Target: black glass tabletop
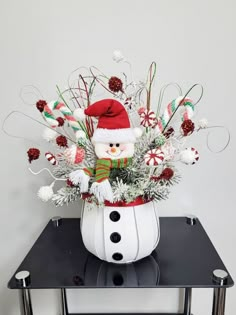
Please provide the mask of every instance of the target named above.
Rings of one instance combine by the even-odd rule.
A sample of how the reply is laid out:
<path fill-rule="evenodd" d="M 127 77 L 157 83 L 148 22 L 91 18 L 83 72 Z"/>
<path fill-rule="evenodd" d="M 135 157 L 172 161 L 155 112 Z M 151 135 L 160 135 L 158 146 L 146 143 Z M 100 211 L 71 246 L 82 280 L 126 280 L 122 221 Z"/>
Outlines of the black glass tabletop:
<path fill-rule="evenodd" d="M 185 217 L 160 217 L 160 224 L 161 233 L 159 244 L 150 256 L 134 263 L 120 265 L 104 262 L 94 256 L 87 251 L 83 244 L 80 229 L 80 219 L 62 219 L 61 225 L 57 226 L 51 221 L 49 222 L 9 282 L 9 288 L 14 289 L 20 288 L 20 284 L 15 281 L 15 274 L 20 271 L 26 270 L 30 272 L 31 280 L 29 287 L 33 289 L 40 288 L 112 288 L 116 287 L 131 288 L 153 288 L 157 287 L 176 288 L 187 287 L 212 288 L 220 286 L 213 281 L 213 271 L 217 269 L 227 270 L 198 219 L 194 225 L 187 224 Z M 233 285 L 233 281 L 230 274 L 224 286 L 229 287 Z"/>

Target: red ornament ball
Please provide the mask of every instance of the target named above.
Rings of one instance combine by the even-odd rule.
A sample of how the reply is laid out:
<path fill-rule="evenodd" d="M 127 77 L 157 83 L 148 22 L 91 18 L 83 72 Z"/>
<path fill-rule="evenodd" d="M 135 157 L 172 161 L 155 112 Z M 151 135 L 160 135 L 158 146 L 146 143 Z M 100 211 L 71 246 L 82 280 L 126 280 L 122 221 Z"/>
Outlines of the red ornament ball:
<path fill-rule="evenodd" d="M 165 168 L 162 172 L 160 176 L 161 178 L 162 179 L 169 180 L 173 177 L 174 173 L 174 171 L 170 168 Z"/>
<path fill-rule="evenodd" d="M 171 138 L 169 137 L 172 136 L 174 135 L 174 128 L 173 127 L 169 127 L 164 134 L 164 135 L 166 138 L 167 139 Z"/>
<path fill-rule="evenodd" d="M 37 101 L 36 105 L 37 109 L 41 112 L 43 112 L 44 108 L 47 104 L 45 100 L 40 100 L 38 101 Z"/>
<path fill-rule="evenodd" d="M 28 157 L 29 162 L 30 164 L 33 160 L 37 160 L 39 158 L 40 154 L 40 150 L 36 148 L 31 148 L 27 151 Z"/>
<path fill-rule="evenodd" d="M 65 136 L 61 135 L 56 138 L 56 142 L 59 147 L 67 147 L 67 138 Z"/>
<path fill-rule="evenodd" d="M 59 117 L 55 119 L 58 121 L 58 125 L 59 127 L 63 126 L 65 121 L 64 120 L 62 117 Z"/>
<path fill-rule="evenodd" d="M 123 82 L 117 77 L 114 76 L 110 78 L 108 83 L 109 87 L 109 89 L 113 92 L 119 92 L 119 91 L 123 92 Z"/>
<path fill-rule="evenodd" d="M 193 122 L 191 121 L 193 120 L 188 119 L 184 121 L 183 122 L 181 125 L 181 134 L 182 132 L 183 136 L 187 136 L 192 134 L 194 130 L 195 126 Z"/>

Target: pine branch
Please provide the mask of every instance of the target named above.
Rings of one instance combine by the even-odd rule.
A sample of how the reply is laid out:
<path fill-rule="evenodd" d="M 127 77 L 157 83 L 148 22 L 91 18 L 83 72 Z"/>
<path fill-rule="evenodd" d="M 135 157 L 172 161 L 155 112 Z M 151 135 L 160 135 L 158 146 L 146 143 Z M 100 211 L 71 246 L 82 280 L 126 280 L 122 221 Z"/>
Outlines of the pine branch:
<path fill-rule="evenodd" d="M 81 196 L 79 187 L 64 187 L 60 189 L 53 195 L 52 200 L 55 205 L 58 206 L 68 205 L 70 202 L 74 202 Z"/>

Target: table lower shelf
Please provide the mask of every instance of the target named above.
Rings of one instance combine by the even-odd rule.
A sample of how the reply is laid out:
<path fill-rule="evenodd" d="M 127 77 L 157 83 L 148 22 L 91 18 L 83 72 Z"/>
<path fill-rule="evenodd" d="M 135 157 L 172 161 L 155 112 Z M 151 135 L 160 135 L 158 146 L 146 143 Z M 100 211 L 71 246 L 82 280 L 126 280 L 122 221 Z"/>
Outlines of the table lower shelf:
<path fill-rule="evenodd" d="M 154 315 L 184 315 L 184 313 L 76 313 L 78 314 L 72 313 L 67 314 L 70 315 L 96 315 L 94 314 L 99 315 L 135 315 L 133 314 L 138 315 L 148 315 L 148 314 L 152 315 L 156 314 Z"/>

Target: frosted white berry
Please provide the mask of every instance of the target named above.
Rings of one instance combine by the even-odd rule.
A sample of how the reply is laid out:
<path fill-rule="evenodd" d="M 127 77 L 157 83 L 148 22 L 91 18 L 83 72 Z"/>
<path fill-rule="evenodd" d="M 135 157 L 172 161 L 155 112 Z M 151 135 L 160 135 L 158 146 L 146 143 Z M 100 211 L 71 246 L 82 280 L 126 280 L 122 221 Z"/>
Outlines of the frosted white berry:
<path fill-rule="evenodd" d="M 121 51 L 117 50 L 116 49 L 113 53 L 113 60 L 118 63 L 125 60 L 125 59 Z"/>
<path fill-rule="evenodd" d="M 57 138 L 58 133 L 55 131 L 49 128 L 46 128 L 43 132 L 43 136 L 42 134 L 43 139 L 44 139 L 49 142 L 55 140 L 56 136 Z"/>
<path fill-rule="evenodd" d="M 205 118 L 203 118 L 199 120 L 198 124 L 199 128 L 203 129 L 208 127 L 208 120 Z"/>
<path fill-rule="evenodd" d="M 85 120 L 85 116 L 86 118 L 84 111 L 84 109 L 80 108 L 78 108 L 74 110 L 73 115 L 76 120 L 81 121 Z"/>
<path fill-rule="evenodd" d="M 42 186 L 39 190 L 37 194 L 40 199 L 45 202 L 49 201 L 52 197 L 54 193 L 53 190 L 54 182 L 49 186 Z"/>

